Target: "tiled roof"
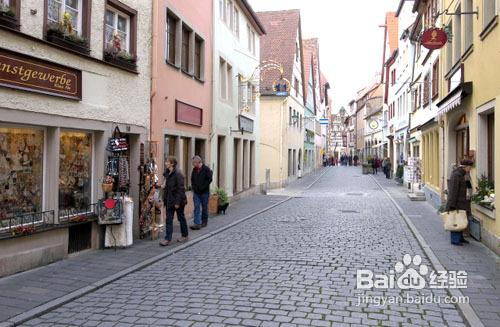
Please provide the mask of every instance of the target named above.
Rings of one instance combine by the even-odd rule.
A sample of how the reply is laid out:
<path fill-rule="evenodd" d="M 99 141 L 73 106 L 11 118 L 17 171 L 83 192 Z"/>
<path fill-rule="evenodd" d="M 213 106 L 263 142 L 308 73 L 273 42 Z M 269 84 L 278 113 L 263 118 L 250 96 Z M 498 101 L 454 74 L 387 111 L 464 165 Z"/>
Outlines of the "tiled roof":
<path fill-rule="evenodd" d="M 257 16 L 264 26 L 267 34 L 260 38 L 260 46 L 261 62 L 273 60 L 282 64 L 284 72 L 283 77 L 289 80 L 293 88 L 293 69 L 295 57 L 297 33 L 300 29 L 300 10 L 285 10 L 281 11 L 258 12 Z M 268 94 L 272 92 L 272 84 L 280 78 L 278 71 L 269 71 L 267 72 L 262 72 L 260 87 L 262 94 Z"/>
<path fill-rule="evenodd" d="M 388 39 L 389 49 L 388 49 L 390 54 L 392 54 L 398 47 L 399 36 L 398 31 L 398 19 L 395 12 L 389 12 L 387 13 L 386 14 L 386 22 Z"/>

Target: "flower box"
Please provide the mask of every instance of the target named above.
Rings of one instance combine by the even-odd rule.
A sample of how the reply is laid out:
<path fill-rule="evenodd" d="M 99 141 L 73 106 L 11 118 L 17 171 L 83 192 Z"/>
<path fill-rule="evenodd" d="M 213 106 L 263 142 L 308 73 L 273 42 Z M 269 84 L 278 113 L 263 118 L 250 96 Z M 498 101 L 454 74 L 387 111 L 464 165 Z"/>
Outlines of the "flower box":
<path fill-rule="evenodd" d="M 479 204 L 473 203 L 472 206 L 475 210 L 492 219 L 496 219 L 496 211 L 495 209 L 491 209 Z"/>
<path fill-rule="evenodd" d="M 47 41 L 65 48 L 78 52 L 83 54 L 88 55 L 90 54 L 90 50 L 88 45 L 87 43 L 79 42 L 72 41 L 71 39 L 66 36 L 60 34 L 60 33 L 49 30 L 46 37 Z"/>
<path fill-rule="evenodd" d="M 6 12 L 0 12 L 0 25 L 13 29 L 18 29 L 19 27 L 19 25 L 17 19 L 14 17 L 5 13 Z"/>
<path fill-rule="evenodd" d="M 123 67 L 124 68 L 130 70 L 136 71 L 137 67 L 136 60 L 132 59 L 128 60 L 111 54 L 109 53 L 104 53 L 104 61 L 108 62 L 117 66 Z"/>

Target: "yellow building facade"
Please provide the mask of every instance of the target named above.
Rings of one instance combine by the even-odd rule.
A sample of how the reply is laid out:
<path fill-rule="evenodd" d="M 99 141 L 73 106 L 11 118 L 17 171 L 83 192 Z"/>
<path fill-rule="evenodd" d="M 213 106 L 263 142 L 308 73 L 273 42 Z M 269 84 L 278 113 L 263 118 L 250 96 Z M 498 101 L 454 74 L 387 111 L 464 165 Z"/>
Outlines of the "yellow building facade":
<path fill-rule="evenodd" d="M 473 159 L 475 164 L 471 172 L 472 183 L 475 193 L 479 178 L 484 177 L 494 184 L 495 176 L 500 176 L 500 152 L 498 148 L 500 136 L 498 114 L 495 115 L 496 104 L 500 102 L 500 67 L 497 62 L 500 57 L 500 30 L 498 26 L 498 0 L 443 0 L 441 7 L 441 13 L 446 9 L 451 13 L 464 13 L 460 15 L 441 15 L 441 22 L 453 35 L 452 39 L 441 52 L 441 88 L 443 95 L 438 103 L 440 122 L 444 131 L 443 177 L 448 179 L 455 164 L 465 157 Z M 472 207 L 472 214 L 481 223 L 481 238 L 484 243 L 498 254 L 500 250 L 500 221 L 496 215 L 496 210 L 474 203 Z M 494 202 L 496 209 L 500 204 L 498 196 Z M 471 15 L 465 13 L 477 12 Z M 494 186 L 498 188 L 498 183 Z"/>

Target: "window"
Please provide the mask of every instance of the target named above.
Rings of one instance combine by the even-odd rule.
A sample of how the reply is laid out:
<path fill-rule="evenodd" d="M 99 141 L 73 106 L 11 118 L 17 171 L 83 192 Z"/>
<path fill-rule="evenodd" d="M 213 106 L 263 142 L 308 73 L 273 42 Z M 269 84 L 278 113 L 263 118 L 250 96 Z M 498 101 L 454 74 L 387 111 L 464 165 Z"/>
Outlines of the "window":
<path fill-rule="evenodd" d="M 227 66 L 227 100 L 230 102 L 232 102 L 233 98 L 233 73 L 232 66 L 228 64 L 226 64 Z"/>
<path fill-rule="evenodd" d="M 241 82 L 239 86 L 238 95 L 239 105 L 239 109 L 244 112 L 249 112 L 247 113 L 255 114 L 254 107 L 254 102 L 253 93 L 255 89 L 255 87 L 252 83 L 248 82 Z"/>
<path fill-rule="evenodd" d="M 77 35 L 82 35 L 82 0 L 47 0 L 47 20 L 50 25 L 57 25 L 62 22 L 65 14 L 67 13 L 71 20 L 72 27 Z"/>
<path fill-rule="evenodd" d="M 30 128 L 0 128 L 0 218 L 7 218 L 28 213 L 42 212 L 42 201 L 43 179 L 44 169 L 43 165 L 44 147 L 44 131 L 40 129 Z M 3 225 L 4 222 L 9 223 L 9 221 L 0 221 L 0 229 L 7 226 Z"/>
<path fill-rule="evenodd" d="M 420 83 L 417 88 L 417 108 L 418 110 L 421 106 L 422 89 L 422 85 Z"/>
<path fill-rule="evenodd" d="M 249 52 L 255 55 L 256 51 L 255 46 L 255 33 L 251 27 L 249 26 L 251 25 L 247 25 L 248 44 L 248 48 Z"/>
<path fill-rule="evenodd" d="M 67 215 L 74 211 L 86 210 L 91 203 L 91 189 L 92 173 L 91 169 L 92 163 L 92 138 L 91 134 L 80 132 L 61 132 L 60 137 L 59 176 L 59 209 L 65 211 Z"/>
<path fill-rule="evenodd" d="M 453 64 L 454 64 L 460 61 L 462 53 L 462 28 L 460 16 L 459 16 L 454 20 L 453 35 Z M 461 6 L 459 5 L 456 9 L 457 12 L 461 12 Z"/>
<path fill-rule="evenodd" d="M 199 79 L 203 79 L 202 76 L 202 55 L 203 41 L 201 38 L 197 37 L 195 39 L 194 66 L 194 72 L 195 76 Z"/>
<path fill-rule="evenodd" d="M 292 125 L 292 107 L 289 107 L 289 125 Z"/>
<path fill-rule="evenodd" d="M 396 69 L 393 69 L 391 72 L 391 85 L 395 85 L 396 81 Z"/>
<path fill-rule="evenodd" d="M 423 94 L 423 105 L 426 106 L 429 104 L 429 100 L 430 82 L 430 78 L 429 73 L 427 73 L 424 78 L 423 87 L 424 87 Z"/>
<path fill-rule="evenodd" d="M 299 95 L 299 83 L 298 79 L 294 77 L 294 82 L 295 96 L 298 97 Z"/>
<path fill-rule="evenodd" d="M 483 0 L 483 29 L 486 29 L 490 23 L 497 15 L 497 0 Z"/>
<path fill-rule="evenodd" d="M 189 46 L 190 42 L 190 38 L 191 30 L 190 32 L 184 24 L 182 27 L 182 39 L 181 60 L 181 67 L 183 71 L 188 72 L 189 72 L 189 58 L 190 48 Z"/>
<path fill-rule="evenodd" d="M 492 114 L 487 115 L 487 146 L 488 156 L 487 154 L 488 162 L 488 169 L 487 176 L 490 182 L 494 183 L 495 179 L 495 122 L 494 113 L 490 113 Z"/>
<path fill-rule="evenodd" d="M 230 0 L 228 0 L 226 3 L 226 7 L 225 22 L 227 26 L 232 27 L 233 21 L 233 2 Z"/>
<path fill-rule="evenodd" d="M 226 21 L 226 0 L 219 0 L 219 9 L 220 19 L 224 21 Z"/>
<path fill-rule="evenodd" d="M 465 33 L 464 38 L 464 52 L 468 50 L 472 44 L 473 42 L 473 21 L 474 15 L 464 15 L 463 17 L 465 21 L 464 32 Z M 473 10 L 473 0 L 465 0 L 465 6 L 464 8 L 465 12 L 472 12 Z"/>
<path fill-rule="evenodd" d="M 234 28 L 233 30 L 236 36 L 239 38 L 239 12 L 235 7 L 234 12 Z"/>
<path fill-rule="evenodd" d="M 107 7 L 105 14 L 105 43 L 107 47 L 114 47 L 114 40 L 115 35 L 119 37 L 121 48 L 122 51 L 130 52 L 130 17 L 127 15 L 111 7 Z"/>
<path fill-rule="evenodd" d="M 451 42 L 448 42 L 446 46 L 446 72 L 450 72 L 453 66 L 453 46 Z M 450 33 L 453 33 L 453 25 L 451 20 L 447 27 Z"/>
<path fill-rule="evenodd" d="M 432 76 L 432 97 L 433 99 L 438 96 L 439 90 L 439 60 L 438 58 L 434 64 L 433 63 Z"/>
<path fill-rule="evenodd" d="M 219 71 L 220 89 L 220 95 L 221 99 L 226 100 L 227 98 L 227 81 L 226 66 L 226 62 L 222 59 L 220 59 Z"/>
<path fill-rule="evenodd" d="M 172 64 L 176 64 L 176 43 L 177 27 L 178 19 L 171 14 L 172 13 L 167 13 L 167 61 Z"/>

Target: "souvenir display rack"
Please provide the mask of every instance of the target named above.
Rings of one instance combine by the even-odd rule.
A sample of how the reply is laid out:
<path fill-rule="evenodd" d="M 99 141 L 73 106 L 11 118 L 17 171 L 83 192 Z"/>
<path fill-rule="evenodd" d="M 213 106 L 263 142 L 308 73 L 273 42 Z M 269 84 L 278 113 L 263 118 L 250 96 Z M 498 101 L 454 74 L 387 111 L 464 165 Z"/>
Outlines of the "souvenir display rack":
<path fill-rule="evenodd" d="M 141 176 L 140 195 L 140 199 L 139 216 L 140 238 L 152 237 L 150 239 L 156 239 L 163 226 L 161 223 L 161 207 L 160 188 L 158 185 L 158 167 L 154 158 L 156 157 L 158 142 L 149 142 L 145 145 L 141 143 L 141 161 L 140 172 Z M 145 146 L 150 151 L 146 154 L 144 150 Z"/>

